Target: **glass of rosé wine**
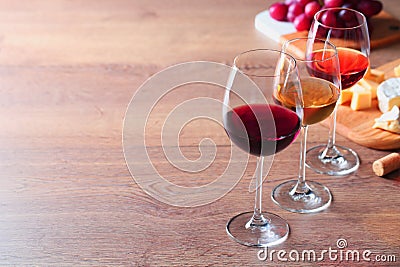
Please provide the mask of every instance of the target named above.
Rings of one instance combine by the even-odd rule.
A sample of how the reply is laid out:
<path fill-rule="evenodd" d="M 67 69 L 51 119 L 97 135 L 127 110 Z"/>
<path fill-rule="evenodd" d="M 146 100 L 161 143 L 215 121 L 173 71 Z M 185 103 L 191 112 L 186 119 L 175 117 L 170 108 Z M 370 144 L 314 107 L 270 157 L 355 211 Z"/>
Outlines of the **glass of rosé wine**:
<path fill-rule="evenodd" d="M 247 153 L 257 157 L 257 166 L 255 176 L 255 201 L 254 210 L 238 214 L 228 221 L 226 228 L 228 235 L 238 243 L 248 246 L 265 247 L 279 244 L 287 239 L 289 232 L 289 227 L 286 221 L 277 215 L 263 211 L 261 206 L 262 198 L 263 165 L 265 157 L 270 157 L 283 150 L 293 142 L 299 134 L 302 118 L 302 103 L 296 62 L 293 57 L 281 51 L 266 49 L 257 49 L 244 52 L 235 57 L 234 64 L 228 80 L 224 97 L 222 114 L 225 131 L 232 142 Z M 281 95 L 292 95 L 293 105 L 289 107 L 282 105 L 276 101 L 276 96 L 279 91 Z"/>
<path fill-rule="evenodd" d="M 316 13 L 309 32 L 309 37 L 327 40 L 336 46 L 338 54 L 340 65 L 341 86 L 342 90 L 348 89 L 357 83 L 365 74 L 369 66 L 370 42 L 366 17 L 361 12 L 347 8 L 338 7 L 323 9 Z M 309 168 L 319 173 L 331 175 L 346 175 L 357 170 L 360 164 L 359 158 L 356 152 L 349 148 L 342 146 L 336 144 L 335 140 L 337 107 L 330 118 L 329 136 L 327 144 L 314 147 L 307 151 L 307 159 L 306 163 Z"/>

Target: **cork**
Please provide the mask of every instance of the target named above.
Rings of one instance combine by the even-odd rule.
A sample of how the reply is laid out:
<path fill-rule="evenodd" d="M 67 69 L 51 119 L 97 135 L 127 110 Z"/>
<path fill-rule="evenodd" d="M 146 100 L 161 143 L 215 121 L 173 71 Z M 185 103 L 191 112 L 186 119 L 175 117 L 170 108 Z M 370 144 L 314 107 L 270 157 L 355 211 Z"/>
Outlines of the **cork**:
<path fill-rule="evenodd" d="M 374 173 L 379 176 L 383 176 L 387 174 L 400 168 L 400 154 L 398 153 L 392 153 L 382 158 L 375 161 L 372 166 Z"/>

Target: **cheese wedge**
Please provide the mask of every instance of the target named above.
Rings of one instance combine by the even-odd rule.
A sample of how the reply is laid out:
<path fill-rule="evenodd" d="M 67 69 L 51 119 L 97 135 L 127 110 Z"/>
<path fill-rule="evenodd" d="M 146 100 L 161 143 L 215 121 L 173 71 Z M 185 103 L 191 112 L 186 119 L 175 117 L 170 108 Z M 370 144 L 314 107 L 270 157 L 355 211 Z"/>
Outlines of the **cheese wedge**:
<path fill-rule="evenodd" d="M 396 77 L 400 77 L 400 65 L 399 65 L 394 68 L 394 72 Z"/>
<path fill-rule="evenodd" d="M 375 82 L 378 83 L 380 83 L 384 81 L 385 79 L 385 75 L 384 71 L 383 71 L 376 69 L 369 69 L 364 76 L 364 78 Z"/>
<path fill-rule="evenodd" d="M 372 106 L 372 102 L 371 93 L 370 91 L 357 84 L 351 88 L 353 93 L 350 106 L 351 109 L 356 111 L 370 108 Z"/>
<path fill-rule="evenodd" d="M 365 79 L 361 79 L 358 83 L 360 85 L 365 88 L 371 92 L 371 97 L 372 99 L 376 99 L 377 97 L 377 89 L 379 85 L 380 84 L 373 81 Z"/>
<path fill-rule="evenodd" d="M 387 111 L 391 110 L 393 106 L 400 106 L 400 78 L 390 78 L 379 85 L 377 89 L 378 106 L 382 113 L 386 113 Z"/>
<path fill-rule="evenodd" d="M 397 106 L 393 106 L 393 108 L 389 111 L 381 115 L 379 118 L 375 119 L 375 124 L 374 122 L 373 128 L 378 128 L 392 132 L 400 134 L 400 114 L 399 107 Z"/>
<path fill-rule="evenodd" d="M 350 102 L 352 98 L 353 94 L 352 90 L 348 89 L 344 90 L 342 90 L 338 101 L 340 105 L 341 104 L 344 104 Z"/>

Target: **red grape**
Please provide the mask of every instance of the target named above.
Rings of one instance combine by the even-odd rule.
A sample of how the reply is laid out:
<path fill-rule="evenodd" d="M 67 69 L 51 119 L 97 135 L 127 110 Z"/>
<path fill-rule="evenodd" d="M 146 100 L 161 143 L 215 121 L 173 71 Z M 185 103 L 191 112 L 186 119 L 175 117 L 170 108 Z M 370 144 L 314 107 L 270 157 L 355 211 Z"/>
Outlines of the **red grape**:
<path fill-rule="evenodd" d="M 300 31 L 308 30 L 312 20 L 317 12 L 323 9 L 339 7 L 357 10 L 362 13 L 368 18 L 378 14 L 382 10 L 383 6 L 381 0 L 279 0 L 282 2 L 276 2 L 269 7 L 269 13 L 272 18 L 279 21 L 288 21 L 292 22 L 297 30 Z M 318 19 L 321 23 L 329 27 L 333 27 L 337 28 L 344 27 L 353 27 L 359 24 L 357 17 L 349 10 L 336 11 L 330 10 L 322 12 Z M 341 37 L 342 33 L 332 31 L 332 36 Z M 372 30 L 370 26 L 370 31 Z"/>
<path fill-rule="evenodd" d="M 354 5 L 357 5 L 360 0 L 345 0 L 346 3 Z"/>
<path fill-rule="evenodd" d="M 355 9 L 356 9 L 357 4 L 351 3 L 344 3 L 342 6 L 342 8 Z"/>
<path fill-rule="evenodd" d="M 311 25 L 311 20 L 305 14 L 301 14 L 295 18 L 293 23 L 297 31 L 308 31 Z"/>
<path fill-rule="evenodd" d="M 319 11 L 321 8 L 320 4 L 318 2 L 312 1 L 314 2 L 310 2 L 305 6 L 305 10 L 304 12 L 308 18 L 309 17 L 311 19 L 314 17 L 315 13 Z"/>
<path fill-rule="evenodd" d="M 357 18 L 354 12 L 350 10 L 348 10 L 344 9 L 340 11 L 338 15 L 338 18 L 346 22 L 350 22 L 355 21 L 356 24 L 357 22 Z"/>
<path fill-rule="evenodd" d="M 288 21 L 293 22 L 296 17 L 304 12 L 304 6 L 298 3 L 294 3 L 290 5 L 289 4 L 287 16 Z"/>
<path fill-rule="evenodd" d="M 311 2 L 315 0 L 296 0 L 296 2 L 304 6 L 310 2 Z"/>
<path fill-rule="evenodd" d="M 324 3 L 327 8 L 338 7 L 339 7 L 343 4 L 343 0 L 325 0 Z"/>
<path fill-rule="evenodd" d="M 320 18 L 320 22 L 325 25 L 329 27 L 335 27 L 337 23 L 337 20 L 335 12 L 331 10 L 324 11 Z"/>
<path fill-rule="evenodd" d="M 269 9 L 269 13 L 272 18 L 279 21 L 286 21 L 287 19 L 288 6 L 286 4 L 277 2 L 271 5 Z"/>
<path fill-rule="evenodd" d="M 371 17 L 377 14 L 382 10 L 383 6 L 381 2 L 376 0 L 362 0 L 364 1 L 360 1 L 357 6 L 357 10 L 358 10 L 362 13 L 367 17 Z"/>
<path fill-rule="evenodd" d="M 334 27 L 339 28 L 345 28 L 345 21 L 341 20 L 338 19 L 336 22 L 336 26 Z"/>
<path fill-rule="evenodd" d="M 284 3 L 289 6 L 291 4 L 296 2 L 296 0 L 285 0 Z"/>
<path fill-rule="evenodd" d="M 349 28 L 359 26 L 360 24 L 361 23 L 356 20 L 348 20 L 350 21 L 345 21 L 345 26 Z"/>

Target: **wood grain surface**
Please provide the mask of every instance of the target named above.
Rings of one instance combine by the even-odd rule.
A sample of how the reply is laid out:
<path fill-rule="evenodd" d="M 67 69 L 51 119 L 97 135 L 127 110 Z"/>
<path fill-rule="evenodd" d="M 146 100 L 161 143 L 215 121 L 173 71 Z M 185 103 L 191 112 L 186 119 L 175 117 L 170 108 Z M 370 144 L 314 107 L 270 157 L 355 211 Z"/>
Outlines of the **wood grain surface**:
<path fill-rule="evenodd" d="M 141 85 L 152 75 L 168 66 L 185 61 L 206 60 L 229 63 L 241 51 L 257 47 L 280 47 L 254 29 L 254 16 L 269 6 L 274 1 L 198 1 L 158 0 L 144 1 L 62 0 L 0 1 L 0 126 L 0 266 L 305 266 L 369 266 L 371 262 L 354 262 L 325 259 L 320 262 L 281 262 L 275 257 L 272 261 L 260 261 L 257 257 L 258 249 L 244 247 L 229 239 L 225 232 L 225 224 L 230 217 L 253 208 L 254 194 L 247 191 L 255 166 L 255 159 L 251 157 L 239 182 L 229 193 L 207 205 L 183 208 L 169 205 L 155 199 L 141 189 L 129 172 L 123 155 L 122 130 L 125 112 L 132 97 Z M 371 259 L 375 260 L 377 255 L 396 256 L 396 262 L 381 263 L 376 266 L 398 266 L 400 259 L 400 202 L 399 198 L 400 174 L 397 170 L 383 178 L 374 176 L 371 162 L 389 153 L 363 147 L 338 134 L 337 142 L 359 152 L 362 164 L 356 173 L 343 177 L 322 176 L 307 169 L 307 178 L 321 182 L 330 188 L 334 197 L 332 205 L 325 212 L 303 215 L 284 211 L 272 203 L 269 195 L 273 187 L 296 176 L 299 157 L 299 141 L 294 143 L 275 157 L 264 186 L 263 208 L 284 217 L 292 228 L 287 242 L 270 249 L 292 251 L 337 249 L 337 239 L 347 239 L 348 250 L 371 251 Z M 212 181 L 229 163 L 229 143 L 222 128 L 202 120 L 190 124 L 181 132 L 182 152 L 191 161 L 199 157 L 198 141 L 208 137 L 216 141 L 217 155 L 209 170 L 198 174 L 178 171 L 164 156 L 159 131 L 162 121 L 177 101 L 184 101 L 190 94 L 181 94 L 161 101 L 146 131 L 146 147 L 155 167 L 166 178 L 182 186 L 204 185 Z M 395 43 L 385 48 L 373 50 L 370 63 L 375 67 L 400 57 L 400 43 Z M 326 142 L 327 130 L 319 124 L 309 128 L 309 147 Z M 400 18 L 400 10 L 397 1 L 387 0 L 384 6 Z M 240 179 L 239 173 L 231 178 Z"/>
<path fill-rule="evenodd" d="M 400 135 L 379 129 L 371 128 L 374 124 L 374 119 L 379 118 L 382 114 L 378 107 L 378 100 L 373 100 L 371 108 L 365 110 L 355 111 L 352 110 L 349 105 L 345 104 L 338 107 L 337 120 L 337 132 L 358 144 L 375 149 L 386 150 L 400 149 Z M 400 59 L 396 59 L 377 68 L 385 72 L 385 77 L 386 79 L 394 77 L 394 67 L 400 64 Z M 330 126 L 328 120 L 321 123 L 326 126 Z"/>

